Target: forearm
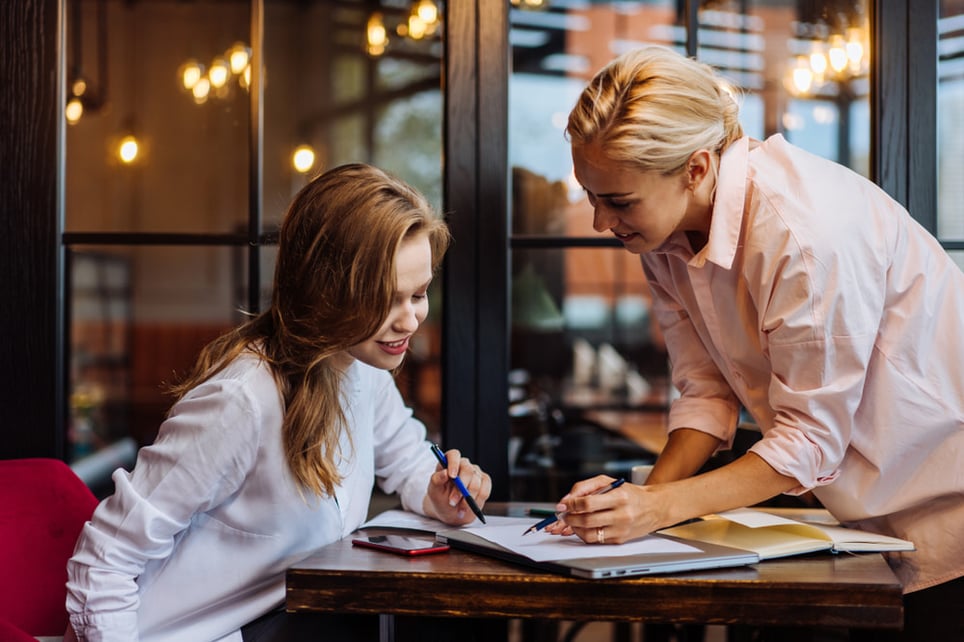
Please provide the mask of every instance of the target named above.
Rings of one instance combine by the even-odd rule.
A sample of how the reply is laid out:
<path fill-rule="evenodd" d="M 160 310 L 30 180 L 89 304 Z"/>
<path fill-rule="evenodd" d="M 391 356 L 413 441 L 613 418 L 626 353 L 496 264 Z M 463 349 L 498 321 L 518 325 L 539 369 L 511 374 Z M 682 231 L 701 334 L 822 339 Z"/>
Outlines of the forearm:
<path fill-rule="evenodd" d="M 798 480 L 780 474 L 760 457 L 753 453 L 749 453 L 729 464 L 697 476 L 652 486 L 648 490 L 654 494 L 655 505 L 663 507 L 660 523 L 656 528 L 662 528 L 693 518 L 708 514 L 756 504 L 771 498 L 799 485 Z"/>
<path fill-rule="evenodd" d="M 716 451 L 720 444 L 719 440 L 712 435 L 695 429 L 681 428 L 670 433 L 667 443 L 660 454 L 647 481 L 647 485 L 670 482 L 690 477 L 697 472 Z"/>

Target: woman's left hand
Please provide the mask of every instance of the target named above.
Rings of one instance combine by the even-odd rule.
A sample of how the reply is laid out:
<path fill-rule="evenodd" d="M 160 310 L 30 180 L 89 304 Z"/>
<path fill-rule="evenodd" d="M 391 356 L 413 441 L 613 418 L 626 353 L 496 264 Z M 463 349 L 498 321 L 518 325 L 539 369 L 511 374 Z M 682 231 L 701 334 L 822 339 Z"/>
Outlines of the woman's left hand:
<path fill-rule="evenodd" d="M 444 469 L 438 464 L 434 474 L 430 477 L 427 494 L 424 503 L 425 513 L 449 524 L 456 525 L 466 525 L 477 518 L 465 501 L 453 480 L 457 476 L 461 479 L 464 485 L 479 507 L 483 507 L 491 492 L 492 486 L 491 478 L 480 467 L 461 455 L 458 450 L 452 449 L 445 453 L 448 466 Z"/>

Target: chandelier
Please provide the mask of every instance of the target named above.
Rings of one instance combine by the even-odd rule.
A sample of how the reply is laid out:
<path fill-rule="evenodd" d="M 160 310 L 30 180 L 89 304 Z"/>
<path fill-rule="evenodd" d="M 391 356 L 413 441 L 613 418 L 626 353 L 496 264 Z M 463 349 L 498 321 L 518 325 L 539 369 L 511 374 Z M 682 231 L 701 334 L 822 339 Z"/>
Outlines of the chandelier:
<path fill-rule="evenodd" d="M 783 84 L 790 94 L 797 97 L 833 96 L 843 94 L 864 95 L 867 90 L 867 79 L 869 71 L 869 32 L 868 21 L 862 10 L 862 2 L 827 2 L 819 14 L 801 16 L 800 20 L 794 23 L 794 35 L 790 41 L 790 56 Z"/>

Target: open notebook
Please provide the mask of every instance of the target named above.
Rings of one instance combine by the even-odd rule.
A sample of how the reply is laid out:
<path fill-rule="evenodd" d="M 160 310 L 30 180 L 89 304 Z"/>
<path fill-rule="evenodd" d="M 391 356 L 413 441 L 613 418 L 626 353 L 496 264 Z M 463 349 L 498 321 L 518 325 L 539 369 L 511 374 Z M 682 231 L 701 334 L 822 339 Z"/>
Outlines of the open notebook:
<path fill-rule="evenodd" d="M 759 561 L 758 554 L 718 544 L 700 542 L 686 542 L 670 536 L 653 535 L 619 545 L 586 544 L 576 536 L 562 537 L 536 532 L 521 538 L 522 532 L 533 523 L 529 517 L 510 523 L 493 524 L 481 527 L 443 530 L 436 533 L 436 539 L 453 547 L 470 551 L 543 570 L 588 579 L 616 578 L 682 572 L 704 569 L 750 565 Z"/>
<path fill-rule="evenodd" d="M 912 551 L 916 548 L 912 542 L 888 536 L 842 527 L 824 510 L 789 512 L 744 508 L 705 517 L 701 520 L 659 531 L 660 534 L 682 538 L 691 541 L 720 544 L 756 552 L 762 560 L 821 551 L 850 552 Z M 798 519 L 790 519 L 787 515 L 794 515 Z"/>

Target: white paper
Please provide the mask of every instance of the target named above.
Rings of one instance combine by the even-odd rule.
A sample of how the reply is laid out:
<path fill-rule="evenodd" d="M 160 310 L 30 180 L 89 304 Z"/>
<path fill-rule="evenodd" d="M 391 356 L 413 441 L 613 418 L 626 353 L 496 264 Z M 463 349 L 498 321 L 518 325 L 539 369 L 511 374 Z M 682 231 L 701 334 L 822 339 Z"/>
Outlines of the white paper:
<path fill-rule="evenodd" d="M 798 522 L 765 512 L 748 508 L 742 508 L 726 511 L 718 514 L 719 517 L 729 520 L 750 528 L 754 528 L 781 525 L 797 525 Z"/>
<path fill-rule="evenodd" d="M 553 561 L 591 557 L 601 558 L 640 554 L 683 553 L 699 552 L 700 549 L 668 539 L 651 535 L 621 544 L 587 544 L 575 535 L 569 536 L 552 535 L 542 531 L 534 531 L 522 536 L 526 529 L 534 523 L 531 518 L 501 518 L 514 523 L 496 523 L 464 529 L 467 531 L 535 561 Z"/>

